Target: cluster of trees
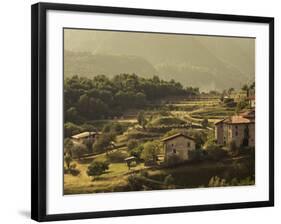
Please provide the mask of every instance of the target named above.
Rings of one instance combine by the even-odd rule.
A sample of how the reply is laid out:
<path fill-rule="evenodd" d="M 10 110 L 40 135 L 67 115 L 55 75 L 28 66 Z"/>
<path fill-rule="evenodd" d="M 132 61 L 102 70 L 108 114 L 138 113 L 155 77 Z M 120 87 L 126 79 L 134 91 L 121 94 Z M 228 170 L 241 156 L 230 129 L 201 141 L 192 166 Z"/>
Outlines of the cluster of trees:
<path fill-rule="evenodd" d="M 131 155 L 129 156 L 134 156 L 139 161 L 150 162 L 148 161 L 155 162 L 156 162 L 158 158 L 159 157 L 157 157 L 160 152 L 161 145 L 159 141 L 156 140 L 152 141 L 148 141 L 144 143 L 142 143 L 136 140 L 130 140 L 127 144 L 129 154 Z"/>
<path fill-rule="evenodd" d="M 103 75 L 96 76 L 92 79 L 84 77 L 73 76 L 73 77 L 64 79 L 64 104 L 65 122 L 70 121 L 76 123 L 81 123 L 86 120 L 101 119 L 110 117 L 119 116 L 127 109 L 134 108 L 142 108 L 150 102 L 156 100 L 169 96 L 195 95 L 199 94 L 199 89 L 190 87 L 184 88 L 180 83 L 173 80 L 168 81 L 160 80 L 158 76 L 155 76 L 151 78 L 142 78 L 134 74 L 119 74 L 110 79 Z"/>
<path fill-rule="evenodd" d="M 85 139 L 83 142 L 74 144 L 72 142 L 68 137 L 64 141 L 64 153 L 67 154 L 71 155 L 71 157 L 76 158 L 80 160 L 85 154 L 99 153 L 108 152 L 108 151 L 113 149 L 114 147 L 114 143 L 113 145 L 116 135 L 116 133 L 111 132 L 107 133 L 100 134 L 95 142 L 89 139 Z"/>
<path fill-rule="evenodd" d="M 92 125 L 78 125 L 68 122 L 64 126 L 65 133 L 64 148 L 65 154 L 69 154 L 73 157 L 80 159 L 84 154 L 101 153 L 106 152 L 114 148 L 113 142 L 114 144 L 115 139 L 118 134 L 122 134 L 126 129 L 126 127 L 117 122 L 111 122 L 104 125 L 101 134 L 99 134 L 95 142 L 91 139 L 86 139 L 82 142 L 78 144 L 73 144 L 70 138 L 71 136 L 80 132 L 87 131 L 97 131 Z"/>

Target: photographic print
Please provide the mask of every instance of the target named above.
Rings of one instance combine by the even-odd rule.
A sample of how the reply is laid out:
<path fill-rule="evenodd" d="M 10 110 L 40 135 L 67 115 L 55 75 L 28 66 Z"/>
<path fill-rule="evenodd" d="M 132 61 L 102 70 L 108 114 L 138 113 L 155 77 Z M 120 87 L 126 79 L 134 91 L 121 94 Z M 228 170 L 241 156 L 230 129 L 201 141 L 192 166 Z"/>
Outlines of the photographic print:
<path fill-rule="evenodd" d="M 31 218 L 38 221 L 48 221 L 202 211 L 274 206 L 274 18 L 267 17 L 219 14 L 163 10 L 49 3 L 32 4 L 31 93 L 32 114 L 31 125 L 32 147 L 31 170 Z"/>
<path fill-rule="evenodd" d="M 182 189 L 195 188 L 232 187 L 255 185 L 255 37 L 198 35 L 193 34 L 158 33 L 106 30 L 63 28 L 63 67 L 64 82 L 63 86 L 64 140 L 63 152 L 64 158 L 64 172 L 63 183 L 65 195 L 76 194 Z"/>

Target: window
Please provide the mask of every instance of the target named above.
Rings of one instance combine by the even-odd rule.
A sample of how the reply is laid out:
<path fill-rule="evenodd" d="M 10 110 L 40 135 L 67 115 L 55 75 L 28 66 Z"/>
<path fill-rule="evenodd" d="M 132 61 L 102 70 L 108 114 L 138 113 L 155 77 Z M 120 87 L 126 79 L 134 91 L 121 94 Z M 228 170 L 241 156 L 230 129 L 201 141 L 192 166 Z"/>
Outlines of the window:
<path fill-rule="evenodd" d="M 190 147 L 190 142 L 187 142 L 187 147 Z"/>
<path fill-rule="evenodd" d="M 176 149 L 173 149 L 173 153 L 176 153 Z"/>
<path fill-rule="evenodd" d="M 235 135 L 238 136 L 238 131 L 237 132 L 236 130 Z"/>

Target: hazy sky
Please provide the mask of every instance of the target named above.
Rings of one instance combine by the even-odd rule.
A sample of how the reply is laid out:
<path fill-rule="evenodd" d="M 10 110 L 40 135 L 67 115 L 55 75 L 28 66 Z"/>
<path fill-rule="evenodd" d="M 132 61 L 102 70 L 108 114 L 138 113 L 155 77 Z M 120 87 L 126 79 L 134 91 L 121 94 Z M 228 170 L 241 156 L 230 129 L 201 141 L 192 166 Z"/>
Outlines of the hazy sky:
<path fill-rule="evenodd" d="M 107 55 L 133 57 L 137 57 L 148 62 L 156 71 L 157 75 L 166 77 L 169 72 L 173 72 L 176 68 L 177 73 L 189 74 L 198 72 L 212 74 L 219 73 L 226 78 L 237 75 L 241 82 L 250 81 L 254 79 L 255 69 L 255 39 L 250 38 L 225 37 L 190 35 L 164 34 L 129 32 L 104 31 L 92 30 L 65 29 L 64 34 L 64 49 L 68 51 L 77 52 L 89 52 L 93 55 Z M 126 70 L 126 65 L 124 65 L 124 72 L 131 72 L 131 68 Z M 135 73 L 142 73 L 137 65 Z M 121 70 L 119 63 L 117 70 Z"/>

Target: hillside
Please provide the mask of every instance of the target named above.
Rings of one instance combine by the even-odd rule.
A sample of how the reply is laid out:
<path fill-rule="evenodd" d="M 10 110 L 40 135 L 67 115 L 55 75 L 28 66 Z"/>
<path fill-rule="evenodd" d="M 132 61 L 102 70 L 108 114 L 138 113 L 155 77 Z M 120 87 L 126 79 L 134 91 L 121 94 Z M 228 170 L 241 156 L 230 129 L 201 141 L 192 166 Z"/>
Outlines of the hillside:
<path fill-rule="evenodd" d="M 238 88 L 243 84 L 254 80 L 255 67 L 254 59 L 255 51 L 255 43 L 253 39 L 243 38 L 217 38 L 204 36 L 149 34 L 143 33 L 88 31 L 86 35 L 69 30 L 65 36 L 65 76 L 77 75 L 90 77 L 102 74 L 111 76 L 121 73 L 135 73 L 144 77 L 151 77 L 156 74 L 162 79 L 168 80 L 173 79 L 180 81 L 185 86 L 196 86 L 203 90 L 211 90 L 215 89 L 220 90 L 231 87 Z"/>

